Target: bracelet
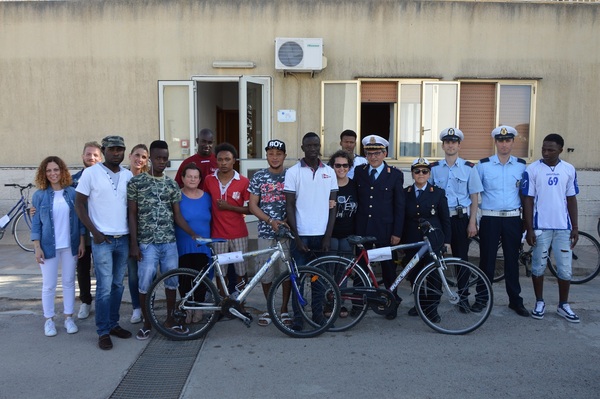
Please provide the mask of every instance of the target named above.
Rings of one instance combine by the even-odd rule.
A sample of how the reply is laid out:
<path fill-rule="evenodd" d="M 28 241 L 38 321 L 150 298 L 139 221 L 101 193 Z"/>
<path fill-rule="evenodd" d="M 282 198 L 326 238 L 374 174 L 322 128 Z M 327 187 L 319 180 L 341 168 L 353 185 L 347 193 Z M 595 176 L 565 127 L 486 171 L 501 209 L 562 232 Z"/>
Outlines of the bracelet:
<path fill-rule="evenodd" d="M 269 224 L 271 224 L 273 220 L 273 219 L 274 218 L 270 217 L 267 222 Z"/>

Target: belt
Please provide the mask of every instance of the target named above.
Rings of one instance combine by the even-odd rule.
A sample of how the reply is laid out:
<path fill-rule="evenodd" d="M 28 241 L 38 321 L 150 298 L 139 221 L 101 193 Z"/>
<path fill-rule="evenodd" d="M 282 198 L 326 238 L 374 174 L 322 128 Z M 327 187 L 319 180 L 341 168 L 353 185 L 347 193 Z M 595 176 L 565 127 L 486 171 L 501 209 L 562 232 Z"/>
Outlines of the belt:
<path fill-rule="evenodd" d="M 105 237 L 110 237 L 116 239 L 122 238 L 123 237 L 129 234 L 116 235 L 112 235 L 104 234 Z"/>
<path fill-rule="evenodd" d="M 481 215 L 483 216 L 504 217 L 513 217 L 520 216 L 521 214 L 521 210 L 519 209 L 516 209 L 512 210 L 499 211 L 487 210 L 481 210 Z"/>
<path fill-rule="evenodd" d="M 449 209 L 449 214 L 451 217 L 456 216 L 458 216 L 458 211 L 457 213 L 456 209 Z M 465 207 L 463 211 L 463 214 L 466 216 L 470 215 L 469 214 L 469 212 L 467 212 L 467 208 Z"/>

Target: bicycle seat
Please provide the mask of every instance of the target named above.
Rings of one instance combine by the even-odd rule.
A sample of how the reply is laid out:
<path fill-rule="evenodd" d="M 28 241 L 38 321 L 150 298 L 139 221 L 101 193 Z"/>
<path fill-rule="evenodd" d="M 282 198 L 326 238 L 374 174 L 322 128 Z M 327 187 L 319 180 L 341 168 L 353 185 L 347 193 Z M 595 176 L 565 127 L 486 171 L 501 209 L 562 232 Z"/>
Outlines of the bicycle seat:
<path fill-rule="evenodd" d="M 372 236 L 362 236 L 352 235 L 347 237 L 348 242 L 352 245 L 364 244 L 369 243 L 373 243 L 377 241 L 377 238 Z"/>

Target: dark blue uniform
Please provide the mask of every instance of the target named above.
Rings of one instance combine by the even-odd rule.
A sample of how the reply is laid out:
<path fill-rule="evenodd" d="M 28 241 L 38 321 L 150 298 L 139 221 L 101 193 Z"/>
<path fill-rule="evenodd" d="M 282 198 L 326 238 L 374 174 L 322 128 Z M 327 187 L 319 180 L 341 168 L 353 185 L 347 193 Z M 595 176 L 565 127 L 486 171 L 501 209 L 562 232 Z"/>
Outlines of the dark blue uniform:
<path fill-rule="evenodd" d="M 372 185 L 369 175 L 369 164 L 361 165 L 355 169 L 354 179 L 357 185 L 358 197 L 358 208 L 356 216 L 356 231 L 358 235 L 377 237 L 376 247 L 391 246 L 390 240 L 392 235 L 402 237 L 403 232 L 405 200 L 403 188 L 404 177 L 402 172 L 384 162 L 384 169 Z M 396 275 L 396 264 L 392 261 L 383 261 L 382 266 L 382 275 L 385 286 L 389 288 L 394 282 Z"/>

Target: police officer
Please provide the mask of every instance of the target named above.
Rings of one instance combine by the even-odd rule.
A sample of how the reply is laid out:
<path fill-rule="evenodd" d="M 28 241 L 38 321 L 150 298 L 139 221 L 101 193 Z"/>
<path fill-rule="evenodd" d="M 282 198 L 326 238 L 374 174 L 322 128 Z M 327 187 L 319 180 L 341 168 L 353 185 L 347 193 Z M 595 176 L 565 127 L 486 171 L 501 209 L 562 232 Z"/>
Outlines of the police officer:
<path fill-rule="evenodd" d="M 356 216 L 357 234 L 367 236 L 373 236 L 377 238 L 376 247 L 382 247 L 398 244 L 402 236 L 404 221 L 404 213 L 405 201 L 403 187 L 403 172 L 387 164 L 384 159 L 387 155 L 388 140 L 376 135 L 369 135 L 362 140 L 368 164 L 361 165 L 356 168 L 354 178 L 357 186 L 358 202 L 358 208 Z M 384 285 L 388 288 L 392 285 L 396 277 L 396 265 L 392 260 L 382 262 L 382 274 Z M 386 316 L 389 319 L 396 318 L 396 308 L 392 313 Z"/>
<path fill-rule="evenodd" d="M 504 257 L 505 279 L 506 290 L 509 298 L 509 308 L 515 311 L 520 316 L 529 317 L 529 313 L 523 304 L 523 300 L 520 293 L 518 254 L 522 235 L 521 202 L 519 195 L 520 183 L 526 167 L 526 161 L 511 155 L 515 138 L 518 134 L 515 128 L 508 126 L 499 126 L 493 130 L 491 134 L 494 139 L 497 154 L 480 160 L 477 169 L 483 185 L 481 205 L 481 218 L 479 231 L 481 255 L 480 267 L 492 282 L 493 278 L 498 244 L 501 238 Z M 476 298 L 476 303 L 471 306 L 471 310 L 477 312 L 484 308 L 487 298 L 480 296 L 478 291 Z"/>
<path fill-rule="evenodd" d="M 405 213 L 405 220 L 402 241 L 404 243 L 413 243 L 423 240 L 423 232 L 420 227 L 420 221 L 423 219 L 429 222 L 432 226 L 441 230 L 444 236 L 444 244 L 449 245 L 452 236 L 448 206 L 444 189 L 434 186 L 428 182 L 431 170 L 431 165 L 427 159 L 421 158 L 414 160 L 411 166 L 411 174 L 415 183 L 404 189 L 406 198 Z M 440 317 L 437 312 L 437 304 L 440 296 L 435 294 L 429 298 L 421 298 L 421 304 L 431 303 L 424 308 L 426 316 L 434 322 L 440 322 Z M 429 262 L 425 256 L 414 269 L 406 276 L 412 285 L 420 270 Z M 428 281 L 428 285 L 435 287 L 431 292 L 438 292 L 441 287 L 441 282 L 438 278 L 433 281 Z M 409 262 L 418 249 L 405 250 L 405 263 Z M 415 306 L 408 311 L 409 316 L 418 316 Z M 419 293 L 420 297 L 426 293 Z"/>
<path fill-rule="evenodd" d="M 478 195 L 483 189 L 482 184 L 474 163 L 465 160 L 459 157 L 460 143 L 465 139 L 462 131 L 456 128 L 446 128 L 439 135 L 445 155 L 443 160 L 431 163 L 431 175 L 429 182 L 445 190 L 450 216 L 452 235 L 451 243 L 452 255 L 468 262 L 469 238 L 477 235 L 477 217 Z M 458 283 L 459 287 L 466 287 L 468 283 L 469 273 L 457 273 L 460 277 Z M 458 308 L 463 312 L 469 312 L 469 303 L 464 303 Z M 468 296 L 468 292 L 461 292 L 464 299 Z"/>

